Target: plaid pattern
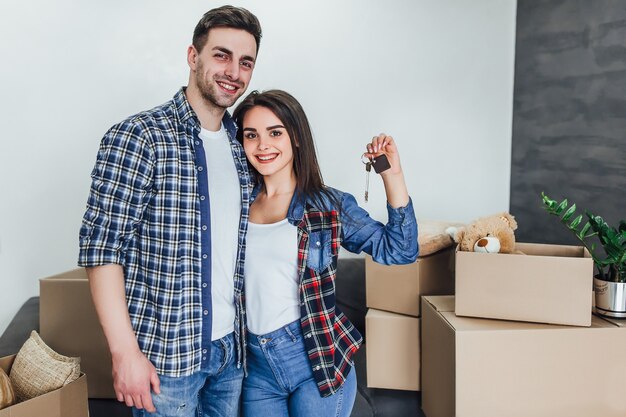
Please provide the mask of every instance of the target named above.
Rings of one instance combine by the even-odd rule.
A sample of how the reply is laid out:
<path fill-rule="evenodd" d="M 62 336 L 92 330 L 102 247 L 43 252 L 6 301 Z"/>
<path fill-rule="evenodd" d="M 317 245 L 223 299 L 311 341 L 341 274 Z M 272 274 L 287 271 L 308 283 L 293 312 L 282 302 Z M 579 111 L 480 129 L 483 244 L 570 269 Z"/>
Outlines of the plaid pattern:
<path fill-rule="evenodd" d="M 201 212 L 194 155 L 194 139 L 200 131 L 200 124 L 185 96 L 183 87 L 169 103 L 138 114 L 112 127 L 103 138 L 92 174 L 92 183 L 80 234 L 79 266 L 87 267 L 110 264 L 122 264 L 124 268 L 129 315 L 141 349 L 155 366 L 159 374 L 175 377 L 188 375 L 200 369 L 202 355 Z M 234 282 L 236 315 L 235 332 L 238 348 L 239 365 L 243 360 L 243 270 L 249 204 L 250 182 L 244 151 L 235 138 L 236 127 L 227 112 L 223 120 L 230 140 L 236 167 L 239 174 L 242 208 L 238 242 L 239 246 Z"/>
<path fill-rule="evenodd" d="M 333 190 L 331 191 L 340 197 L 342 220 L 337 210 L 318 210 L 310 200 L 303 204 L 294 196 L 289 212 L 290 221 L 298 226 L 298 269 L 300 277 L 299 293 L 301 306 L 301 324 L 311 367 L 321 395 L 325 397 L 333 394 L 340 388 L 352 366 L 351 359 L 362 343 L 362 336 L 335 304 L 335 284 L 339 247 L 343 246 L 357 253 L 363 250 L 372 255 L 377 262 L 398 264 L 414 262 L 417 256 L 417 225 L 411 201 L 405 208 L 389 209 L 389 223 L 385 225 L 370 218 L 366 211 L 358 206 L 353 196 Z"/>
<path fill-rule="evenodd" d="M 336 210 L 324 212 L 313 209 L 309 206 L 305 212 L 302 220 L 298 226 L 298 264 L 300 276 L 301 323 L 306 347 L 315 380 L 322 396 L 328 396 L 336 392 L 343 383 L 351 366 L 350 359 L 362 343 L 362 337 L 358 331 L 335 305 L 335 284 L 337 260 L 341 238 L 341 224 Z M 331 255 L 327 258 L 332 261 L 326 266 L 324 260 L 329 249 Z M 316 258 L 313 264 L 308 257 Z"/>

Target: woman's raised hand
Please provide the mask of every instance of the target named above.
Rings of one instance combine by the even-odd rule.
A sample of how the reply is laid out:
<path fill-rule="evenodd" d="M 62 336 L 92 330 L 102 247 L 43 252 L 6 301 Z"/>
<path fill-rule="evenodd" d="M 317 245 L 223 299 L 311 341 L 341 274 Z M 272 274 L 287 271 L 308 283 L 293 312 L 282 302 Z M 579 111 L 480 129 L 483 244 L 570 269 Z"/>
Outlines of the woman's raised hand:
<path fill-rule="evenodd" d="M 367 151 L 365 156 L 371 159 L 375 159 L 376 157 L 384 154 L 387 158 L 391 166 L 392 167 L 380 174 L 383 176 L 398 174 L 402 173 L 398 149 L 392 136 L 382 133 L 377 136 L 374 136 L 370 143 L 366 144 Z"/>

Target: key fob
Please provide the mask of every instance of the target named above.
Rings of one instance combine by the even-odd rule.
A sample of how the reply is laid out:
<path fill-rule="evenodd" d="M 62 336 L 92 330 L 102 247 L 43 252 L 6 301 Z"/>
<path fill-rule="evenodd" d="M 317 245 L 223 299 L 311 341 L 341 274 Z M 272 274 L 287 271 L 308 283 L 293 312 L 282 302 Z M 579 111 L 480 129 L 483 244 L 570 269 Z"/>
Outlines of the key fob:
<path fill-rule="evenodd" d="M 372 159 L 372 167 L 374 168 L 375 172 L 379 174 L 385 171 L 391 167 L 391 166 L 386 156 L 387 155 L 382 154 Z"/>

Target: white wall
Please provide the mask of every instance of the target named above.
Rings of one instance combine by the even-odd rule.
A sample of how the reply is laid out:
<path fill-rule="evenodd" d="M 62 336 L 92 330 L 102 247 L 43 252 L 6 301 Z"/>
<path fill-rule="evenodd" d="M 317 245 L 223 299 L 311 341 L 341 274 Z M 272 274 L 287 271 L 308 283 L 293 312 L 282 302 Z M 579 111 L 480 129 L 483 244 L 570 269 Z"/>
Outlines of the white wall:
<path fill-rule="evenodd" d="M 332 1 L 303 2 L 278 0 L 237 2 L 257 14 L 265 32 L 251 88 L 282 88 L 294 94 L 302 103 L 313 125 L 325 182 L 363 198 L 364 170 L 359 157 L 367 140 L 382 131 L 393 134 L 400 148 L 408 185 L 419 218 L 468 221 L 477 216 L 508 209 L 516 0 Z M 27 298 L 38 294 L 38 278 L 75 267 L 77 254 L 77 235 L 87 196 L 89 177 L 100 138 L 108 127 L 129 115 L 167 101 L 187 80 L 186 51 L 193 28 L 204 11 L 222 3 L 193 0 L 181 3 L 164 0 L 109 1 L 81 0 L 3 0 L 0 6 L 0 255 L 0 333 Z M 385 219 L 384 192 L 379 178 L 372 177 L 368 208 L 374 217 Z"/>

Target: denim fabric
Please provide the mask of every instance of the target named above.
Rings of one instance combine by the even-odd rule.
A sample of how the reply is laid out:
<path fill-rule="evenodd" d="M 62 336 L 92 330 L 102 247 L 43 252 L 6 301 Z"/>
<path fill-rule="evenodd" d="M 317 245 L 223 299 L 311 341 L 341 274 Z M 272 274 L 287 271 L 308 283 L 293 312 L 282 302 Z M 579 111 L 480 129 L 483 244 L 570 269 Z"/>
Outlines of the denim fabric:
<path fill-rule="evenodd" d="M 338 210 L 340 214 L 341 224 L 341 246 L 356 254 L 364 252 L 372 256 L 373 260 L 378 263 L 388 265 L 397 265 L 415 262 L 419 251 L 417 222 L 411 197 L 405 207 L 394 208 L 387 203 L 388 222 L 384 224 L 370 217 L 368 212 L 359 206 L 355 198 L 351 194 L 329 187 L 325 187 L 329 194 L 319 194 L 320 202 L 311 197 L 303 197 L 295 193 L 290 203 L 287 216 L 291 224 L 298 226 L 307 212 Z M 320 271 L 329 265 L 331 261 L 331 235 L 327 230 L 310 233 L 310 240 L 317 244 L 310 246 L 308 252 L 307 267 Z M 262 184 L 257 184 L 251 194 L 251 204 L 262 188 Z M 338 208 L 328 196 L 332 196 L 340 203 Z"/>
<path fill-rule="evenodd" d="M 244 379 L 243 398 L 243 417 L 349 417 L 356 397 L 356 377 L 354 368 L 350 370 L 345 381 L 334 394 L 322 397 L 315 381 L 303 340 L 300 321 L 297 320 L 282 328 L 265 335 L 256 335 L 249 333 L 248 346 L 248 376 Z"/>
<path fill-rule="evenodd" d="M 388 222 L 384 224 L 371 218 L 367 212 L 359 207 L 354 196 L 326 186 L 325 191 L 317 196 L 305 196 L 295 193 L 290 204 L 287 215 L 289 222 L 298 228 L 298 256 L 299 292 L 301 311 L 301 326 L 304 337 L 304 345 L 309 358 L 309 366 L 322 396 L 330 396 L 338 391 L 352 368 L 352 357 L 362 343 L 362 336 L 336 305 L 335 285 L 338 254 L 341 246 L 355 253 L 365 252 L 371 255 L 374 261 L 384 264 L 405 264 L 414 262 L 418 254 L 418 229 L 412 199 L 405 207 L 393 208 L 388 204 Z M 252 201 L 261 189 L 258 185 L 251 194 Z"/>
<path fill-rule="evenodd" d="M 189 376 L 179 377 L 160 376 L 160 395 L 152 394 L 153 402 L 157 411 L 155 413 L 151 413 L 133 408 L 133 417 L 210 417 L 237 417 L 239 413 L 239 407 L 243 376 L 243 371 L 242 367 L 237 368 L 236 348 L 234 334 L 232 333 L 211 343 L 209 366 Z"/>
<path fill-rule="evenodd" d="M 411 198 L 405 207 L 394 208 L 387 204 L 388 222 L 384 224 L 370 217 L 368 212 L 359 206 L 355 198 L 350 194 L 328 187 L 328 191 L 339 201 L 341 207 L 335 207 L 326 194 L 321 195 L 321 204 L 310 198 L 303 200 L 296 195 L 292 198 L 288 212 L 289 221 L 295 225 L 299 224 L 307 212 L 318 210 L 323 211 L 338 210 L 341 223 L 341 246 L 353 253 L 359 253 L 364 252 L 372 256 L 373 260 L 378 263 L 388 265 L 394 265 L 411 263 L 415 261 L 419 253 L 417 223 Z M 316 244 L 309 246 L 307 266 L 318 271 L 323 269 L 330 264 L 331 248 L 331 234 L 326 231 L 320 231 L 319 234 L 310 234 L 310 240 Z"/>

